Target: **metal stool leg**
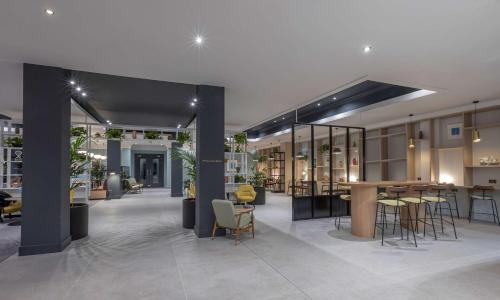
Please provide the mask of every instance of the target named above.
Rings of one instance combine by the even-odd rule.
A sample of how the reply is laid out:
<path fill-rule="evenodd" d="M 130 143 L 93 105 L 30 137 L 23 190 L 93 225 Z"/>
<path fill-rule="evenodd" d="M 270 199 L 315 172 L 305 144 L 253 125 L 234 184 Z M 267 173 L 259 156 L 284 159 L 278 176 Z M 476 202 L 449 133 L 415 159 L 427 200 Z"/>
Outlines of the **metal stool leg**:
<path fill-rule="evenodd" d="M 498 213 L 497 204 L 495 200 L 496 199 L 492 199 L 493 204 L 494 202 L 495 211 L 497 216 L 497 220 L 499 221 L 498 223 L 500 227 L 500 222 Z"/>
<path fill-rule="evenodd" d="M 460 219 L 459 208 L 458 206 L 456 194 L 454 194 L 454 198 L 455 208 L 457 214 L 457 218 Z"/>
<path fill-rule="evenodd" d="M 384 230 L 385 232 L 384 227 L 385 227 L 383 223 L 382 228 L 382 245 L 383 247 L 384 237 Z M 384 216 L 386 214 L 385 209 L 385 205 L 382 205 L 383 211 Z"/>
<path fill-rule="evenodd" d="M 379 204 L 377 201 L 376 210 L 376 214 L 374 228 L 373 237 L 375 240 L 377 226 L 377 222 L 379 211 Z M 382 218 L 382 225 L 384 221 L 383 220 L 383 215 Z"/>
<path fill-rule="evenodd" d="M 409 205 L 408 207 L 408 213 L 409 223 L 411 227 L 412 232 L 414 239 L 415 247 L 417 247 L 417 243 L 416 239 L 415 232 L 413 225 L 413 222 L 411 217 Z M 407 227 L 407 231 L 408 233 L 408 229 Z"/>
<path fill-rule="evenodd" d="M 445 202 L 448 204 L 450 212 L 450 215 L 454 231 L 455 238 L 457 239 L 456 228 L 455 229 L 454 219 L 452 211 L 450 202 Z"/>
<path fill-rule="evenodd" d="M 431 208 L 429 203 L 426 203 L 426 211 L 427 213 L 427 209 L 428 209 L 431 221 L 433 232 L 435 240 L 437 240 L 437 238 L 434 222 L 434 217 L 433 219 Z M 424 225 L 424 229 L 425 231 L 425 227 Z"/>
<path fill-rule="evenodd" d="M 473 201 L 474 201 L 472 197 L 470 197 L 469 208 L 469 213 L 468 217 L 469 223 L 471 223 L 472 217 L 473 205 Z"/>
<path fill-rule="evenodd" d="M 442 233 L 444 233 L 444 228 L 442 215 L 442 211 L 441 202 L 438 202 L 440 214 L 440 218 L 441 222 Z"/>

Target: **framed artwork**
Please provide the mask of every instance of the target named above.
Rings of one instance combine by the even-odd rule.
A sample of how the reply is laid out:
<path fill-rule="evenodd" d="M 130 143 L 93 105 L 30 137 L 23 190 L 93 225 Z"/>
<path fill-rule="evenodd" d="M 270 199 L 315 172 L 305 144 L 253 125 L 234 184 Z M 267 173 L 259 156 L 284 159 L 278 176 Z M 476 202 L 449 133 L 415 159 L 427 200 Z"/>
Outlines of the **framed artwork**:
<path fill-rule="evenodd" d="M 447 134 L 448 140 L 459 139 L 463 138 L 462 137 L 463 125 L 462 123 L 457 123 L 453 124 L 448 124 L 447 127 Z"/>

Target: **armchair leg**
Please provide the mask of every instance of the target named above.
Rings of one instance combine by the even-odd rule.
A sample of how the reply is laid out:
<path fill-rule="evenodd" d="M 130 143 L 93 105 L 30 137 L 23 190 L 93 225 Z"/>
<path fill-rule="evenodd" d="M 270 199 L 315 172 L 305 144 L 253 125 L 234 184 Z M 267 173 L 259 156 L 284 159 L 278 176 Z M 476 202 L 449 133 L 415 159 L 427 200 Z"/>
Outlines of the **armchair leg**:
<path fill-rule="evenodd" d="M 252 214 L 252 237 L 254 240 L 255 236 L 255 232 L 254 219 L 253 215 Z"/>
<path fill-rule="evenodd" d="M 213 229 L 212 231 L 212 235 L 211 239 L 213 240 L 215 239 L 215 235 L 217 228 L 217 223 L 218 222 L 214 221 Z"/>
<path fill-rule="evenodd" d="M 237 245 L 240 239 L 240 229 L 239 226 L 236 230 L 235 237 L 235 246 Z"/>

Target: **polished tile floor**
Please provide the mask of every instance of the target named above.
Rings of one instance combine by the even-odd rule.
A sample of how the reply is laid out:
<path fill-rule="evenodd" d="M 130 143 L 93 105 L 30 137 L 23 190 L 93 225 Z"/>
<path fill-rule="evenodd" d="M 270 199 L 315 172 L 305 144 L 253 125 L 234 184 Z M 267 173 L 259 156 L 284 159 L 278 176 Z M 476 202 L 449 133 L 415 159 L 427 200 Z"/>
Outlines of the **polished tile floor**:
<path fill-rule="evenodd" d="M 119 200 L 101 201 L 90 209 L 90 238 L 73 243 L 62 253 L 25 257 L 12 256 L 0 264 L 0 299 L 253 299 L 498 299 L 500 292 L 500 226 L 483 223 L 469 224 L 462 220 L 458 222 L 459 239 L 455 240 L 448 229 L 437 241 L 419 238 L 419 246 L 416 250 L 410 243 L 394 238 L 382 247 L 379 240 L 353 238 L 349 233 L 349 224 L 344 224 L 340 231 L 334 229 L 332 219 L 291 222 L 290 198 L 282 195 L 268 194 L 267 205 L 256 207 L 257 233 L 255 241 L 247 236 L 239 246 L 235 247 L 231 238 L 197 239 L 192 232 L 181 228 L 181 199 L 168 197 L 168 191 L 156 189 L 137 195 L 128 195 Z"/>

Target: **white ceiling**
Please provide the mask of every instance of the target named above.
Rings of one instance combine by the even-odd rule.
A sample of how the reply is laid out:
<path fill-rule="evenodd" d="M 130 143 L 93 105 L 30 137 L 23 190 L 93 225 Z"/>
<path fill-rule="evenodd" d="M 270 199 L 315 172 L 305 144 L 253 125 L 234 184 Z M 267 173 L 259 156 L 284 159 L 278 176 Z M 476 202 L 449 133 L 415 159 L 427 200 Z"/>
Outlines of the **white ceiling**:
<path fill-rule="evenodd" d="M 403 83 L 409 86 L 438 90 L 436 94 L 407 103 L 391 105 L 391 110 L 386 109 L 364 113 L 371 123 L 404 116 L 411 112 L 418 114 L 469 103 L 474 99 L 485 100 L 500 98 L 500 17 L 500 1 L 494 0 L 407 0 L 346 0 L 342 1 L 324 0 L 257 0 L 251 1 L 207 0 L 181 0 L 177 1 L 155 0 L 84 0 L 27 0 L 23 1 L 1 1 L 0 6 L 0 60 L 36 63 L 94 72 L 178 82 L 220 85 L 226 87 L 226 124 L 234 128 L 244 128 L 311 100 L 363 76 L 393 83 Z M 193 36 L 200 32 L 207 40 L 202 50 L 192 45 Z M 361 50 L 365 44 L 373 45 L 374 51 L 366 56 Z M 43 12 L 48 7 L 55 9 L 55 15 L 49 16 Z"/>

